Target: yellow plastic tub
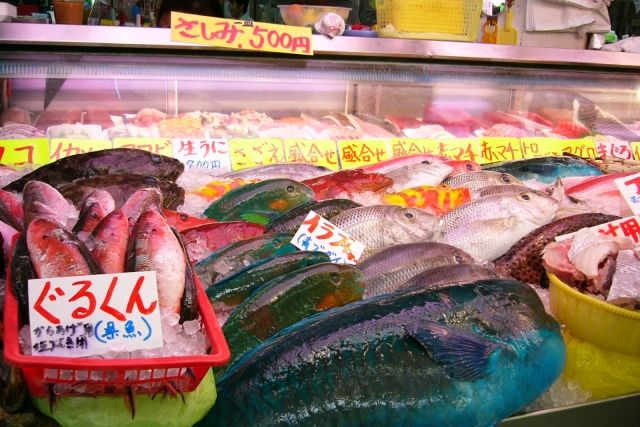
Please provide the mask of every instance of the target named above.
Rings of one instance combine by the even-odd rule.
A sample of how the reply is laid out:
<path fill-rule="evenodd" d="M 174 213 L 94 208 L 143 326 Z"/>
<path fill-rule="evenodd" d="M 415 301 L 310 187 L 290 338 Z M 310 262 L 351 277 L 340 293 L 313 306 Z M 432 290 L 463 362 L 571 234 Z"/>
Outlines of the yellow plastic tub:
<path fill-rule="evenodd" d="M 621 308 L 581 293 L 561 281 L 554 274 L 548 274 L 550 281 L 550 308 L 555 318 L 568 329 L 573 336 L 603 349 L 634 356 L 640 356 L 640 312 Z"/>
<path fill-rule="evenodd" d="M 479 34 L 482 0 L 376 0 L 377 16 L 377 29 L 379 37 L 425 39 L 460 41 L 475 41 Z"/>

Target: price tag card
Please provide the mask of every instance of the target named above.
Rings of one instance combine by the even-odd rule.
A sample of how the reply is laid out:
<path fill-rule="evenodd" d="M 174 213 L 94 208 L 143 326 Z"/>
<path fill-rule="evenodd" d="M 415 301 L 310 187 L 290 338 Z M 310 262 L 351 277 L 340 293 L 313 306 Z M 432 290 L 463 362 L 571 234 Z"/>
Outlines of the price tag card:
<path fill-rule="evenodd" d="M 183 42 L 234 49 L 283 53 L 303 55 L 313 55 L 312 36 L 311 28 L 272 24 L 259 22 L 235 20 L 172 12 L 171 17 L 171 41 Z"/>
<path fill-rule="evenodd" d="M 362 254 L 364 250 L 364 245 L 354 240 L 343 231 L 313 211 L 310 211 L 291 241 L 293 245 L 302 250 L 316 251 L 320 251 L 328 254 L 332 262 L 343 264 L 355 264 Z"/>
<path fill-rule="evenodd" d="M 631 146 L 628 141 L 624 141 L 613 139 L 596 139 L 596 152 L 598 156 L 603 158 L 610 157 L 622 159 L 629 160 L 633 159 L 633 154 Z"/>
<path fill-rule="evenodd" d="M 173 157 L 172 143 L 166 138 L 148 137 L 118 137 L 113 139 L 113 148 L 131 148 L 138 149 L 170 157 Z"/>
<path fill-rule="evenodd" d="M 61 158 L 68 157 L 73 155 L 80 154 L 112 148 L 112 142 L 109 140 L 75 139 L 61 138 L 53 138 L 50 142 L 49 158 L 52 162 L 60 159 Z"/>
<path fill-rule="evenodd" d="M 559 156 L 563 153 L 567 153 L 580 157 L 585 158 L 589 158 L 593 159 L 597 156 L 595 144 L 593 138 L 587 137 L 588 138 L 577 139 L 573 139 L 557 140 L 559 152 Z"/>
<path fill-rule="evenodd" d="M 393 158 L 398 157 L 416 154 L 430 154 L 435 153 L 438 149 L 438 143 L 432 139 L 426 138 L 394 138 L 391 142 L 392 154 Z"/>
<path fill-rule="evenodd" d="M 631 145 L 632 150 L 634 159 L 636 160 L 640 160 L 640 142 L 632 142 Z"/>
<path fill-rule="evenodd" d="M 28 139 L 22 139 L 0 140 L 0 163 L 13 166 L 19 166 L 27 164 L 31 164 L 44 165 L 50 163 L 49 158 L 49 141 L 45 138 L 30 138 Z"/>
<path fill-rule="evenodd" d="M 29 321 L 33 356 L 44 356 L 80 357 L 107 353 L 111 351 L 129 351 L 162 347 L 163 342 L 155 271 L 109 274 L 29 280 Z"/>
<path fill-rule="evenodd" d="M 231 164 L 233 170 L 237 170 L 255 166 L 259 166 L 277 163 L 284 163 L 284 151 L 282 141 L 277 138 L 257 138 L 255 139 L 233 139 L 229 141 Z"/>
<path fill-rule="evenodd" d="M 629 239 L 636 245 L 640 243 L 640 216 L 633 216 L 607 223 L 598 225 L 590 228 L 590 230 L 596 231 L 604 235 L 607 235 L 613 237 L 623 237 Z M 571 238 L 579 232 L 575 232 L 555 237 L 555 241 L 561 241 Z"/>
<path fill-rule="evenodd" d="M 335 141 L 329 139 L 323 140 L 297 139 L 285 139 L 284 146 L 287 163 L 305 163 L 323 166 L 335 171 L 340 169 L 338 161 L 338 152 Z"/>
<path fill-rule="evenodd" d="M 530 158 L 559 155 L 563 155 L 559 145 L 559 140 L 555 138 L 537 137 L 524 137 L 519 139 L 523 158 Z"/>
<path fill-rule="evenodd" d="M 616 185 L 634 214 L 640 214 L 640 173 L 639 173 L 628 176 L 619 178 L 614 180 Z"/>
<path fill-rule="evenodd" d="M 480 137 L 481 157 L 481 164 L 516 160 L 524 158 L 519 138 L 507 137 Z"/>
<path fill-rule="evenodd" d="M 480 145 L 478 139 L 474 138 L 458 138 L 454 139 L 446 139 L 437 141 L 438 148 L 436 154 L 448 157 L 454 160 L 465 160 L 469 161 L 480 162 L 481 154 Z"/>
<path fill-rule="evenodd" d="M 229 142 L 225 139 L 202 139 L 180 138 L 180 139 L 171 139 L 173 156 L 177 159 L 184 163 L 187 169 L 198 168 L 203 168 L 218 171 L 231 170 L 231 160 L 229 150 Z"/>
<path fill-rule="evenodd" d="M 340 162 L 342 169 L 347 169 L 358 168 L 392 158 L 387 140 L 340 140 L 338 144 Z"/>

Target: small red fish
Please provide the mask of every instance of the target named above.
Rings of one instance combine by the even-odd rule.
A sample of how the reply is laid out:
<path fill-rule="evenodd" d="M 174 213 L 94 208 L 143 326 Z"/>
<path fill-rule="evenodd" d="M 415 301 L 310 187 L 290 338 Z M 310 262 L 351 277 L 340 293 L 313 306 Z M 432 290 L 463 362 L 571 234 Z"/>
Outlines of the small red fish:
<path fill-rule="evenodd" d="M 0 190 L 0 220 L 4 222 L 19 231 L 22 231 L 23 221 L 23 209 L 22 202 L 18 199 L 14 193 L 1 189 Z"/>
<path fill-rule="evenodd" d="M 107 214 L 99 203 L 95 202 L 89 204 L 85 204 L 80 212 L 79 218 L 72 231 L 78 235 L 84 241 L 84 237 L 80 233 L 90 234 Z"/>
<path fill-rule="evenodd" d="M 195 217 L 182 212 L 172 211 L 174 210 L 163 209 L 163 213 L 168 224 L 176 229 L 180 232 L 192 228 L 203 225 L 216 223 L 219 222 L 213 219 Z"/>
<path fill-rule="evenodd" d="M 117 209 L 108 214 L 95 228 L 90 239 L 92 248 L 91 254 L 95 261 L 103 270 L 106 274 L 113 273 L 124 272 L 127 247 L 129 235 L 129 224 L 127 216 L 122 209 Z"/>
<path fill-rule="evenodd" d="M 393 185 L 393 180 L 381 174 L 367 172 L 362 169 L 351 169 L 338 171 L 330 174 L 302 181 L 302 183 L 311 188 L 315 193 L 318 201 L 334 198 L 337 198 L 340 194 L 345 193 L 349 195 L 366 192 L 376 192 L 385 190 Z"/>
<path fill-rule="evenodd" d="M 465 173 L 477 171 L 481 170 L 481 166 L 477 163 L 472 161 L 454 160 L 449 160 L 444 162 L 447 165 L 453 168 L 453 170 L 449 176 L 452 176 Z"/>
<path fill-rule="evenodd" d="M 262 225 L 240 221 L 231 221 L 229 222 L 219 222 L 201 225 L 181 231 L 182 239 L 187 249 L 190 258 L 194 263 L 199 261 L 218 249 L 231 243 L 264 234 L 267 229 Z"/>

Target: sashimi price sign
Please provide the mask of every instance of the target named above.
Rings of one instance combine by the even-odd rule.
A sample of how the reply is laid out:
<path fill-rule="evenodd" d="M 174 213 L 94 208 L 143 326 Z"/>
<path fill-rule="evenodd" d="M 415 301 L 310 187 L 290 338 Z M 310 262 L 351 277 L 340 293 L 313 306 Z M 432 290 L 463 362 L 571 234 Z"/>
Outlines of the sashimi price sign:
<path fill-rule="evenodd" d="M 613 180 L 634 214 L 640 214 L 640 173 L 620 178 Z"/>
<path fill-rule="evenodd" d="M 229 148 L 229 142 L 225 139 L 194 139 L 189 138 L 185 139 L 172 139 L 173 156 L 185 164 L 188 169 L 197 168 L 202 168 L 216 170 L 231 170 L 231 164 Z"/>
<path fill-rule="evenodd" d="M 28 164 L 44 165 L 49 163 L 49 141 L 45 138 L 0 140 L 0 163 L 14 165 L 18 166 Z"/>
<path fill-rule="evenodd" d="M 350 237 L 342 230 L 322 217 L 314 211 L 310 211 L 291 241 L 293 245 L 302 250 L 315 251 L 320 251 L 326 253 L 334 263 L 349 264 L 355 264 L 362 254 L 364 250 L 364 245 L 354 240 Z"/>
<path fill-rule="evenodd" d="M 516 160 L 524 158 L 521 147 L 520 141 L 518 138 L 508 137 L 483 137 L 480 139 L 481 155 L 481 159 L 482 163 L 490 163 Z"/>
<path fill-rule="evenodd" d="M 357 168 L 387 160 L 391 158 L 391 154 L 386 140 L 342 140 L 338 142 L 339 153 L 342 169 L 348 169 Z"/>
<path fill-rule="evenodd" d="M 284 142 L 284 147 L 287 163 L 294 163 L 299 162 L 313 164 L 326 167 L 332 170 L 339 170 L 338 155 L 336 144 L 333 140 L 328 139 L 324 140 L 294 139 L 286 139 Z"/>
<path fill-rule="evenodd" d="M 112 142 L 109 140 L 74 139 L 62 138 L 53 138 L 50 142 L 49 158 L 52 162 L 69 156 L 112 148 Z"/>
<path fill-rule="evenodd" d="M 312 38 L 311 28 L 305 27 L 280 25 L 249 21 L 243 21 L 172 12 L 171 17 L 171 40 L 181 42 L 192 43 L 210 46 L 245 50 L 274 52 L 303 55 L 313 55 Z"/>
<path fill-rule="evenodd" d="M 163 342 L 155 271 L 139 272 L 29 280 L 29 314 L 32 354 L 42 356 L 80 357 L 105 353 L 111 351 L 128 351 L 161 347 Z"/>

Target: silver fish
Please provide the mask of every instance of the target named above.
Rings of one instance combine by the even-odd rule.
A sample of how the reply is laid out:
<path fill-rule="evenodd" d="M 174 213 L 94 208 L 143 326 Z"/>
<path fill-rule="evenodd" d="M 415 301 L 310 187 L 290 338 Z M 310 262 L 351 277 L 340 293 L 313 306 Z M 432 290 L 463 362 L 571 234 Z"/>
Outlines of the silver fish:
<path fill-rule="evenodd" d="M 519 185 L 511 185 L 506 184 L 502 185 L 493 185 L 481 188 L 474 194 L 478 197 L 485 197 L 498 195 L 503 194 L 507 194 L 520 193 L 524 192 L 531 191 L 531 188 L 525 186 Z"/>
<path fill-rule="evenodd" d="M 630 299 L 640 301 L 640 261 L 633 250 L 622 250 L 618 252 L 616 260 L 616 270 L 613 277 L 611 287 L 606 301 L 613 302 L 620 300 L 625 300 Z"/>
<path fill-rule="evenodd" d="M 478 262 L 493 260 L 507 251 L 521 238 L 539 227 L 552 221 L 558 209 L 558 202 L 541 191 L 529 190 L 531 191 L 515 194 L 505 194 L 481 198 L 466 204 L 442 216 L 438 224 L 438 234 L 435 240 L 455 246 L 469 253 Z"/>
<path fill-rule="evenodd" d="M 484 171 L 477 171 L 460 174 L 445 179 L 443 183 L 448 185 L 453 188 L 464 187 L 468 188 L 473 191 L 476 191 L 484 187 L 496 185 L 523 185 L 522 182 L 510 174 L 483 170 Z"/>
<path fill-rule="evenodd" d="M 492 269 L 478 264 L 457 264 L 438 267 L 419 274 L 413 277 L 398 288 L 400 290 L 424 288 L 435 289 L 451 285 L 465 284 L 485 279 L 495 279 L 499 276 Z"/>
<path fill-rule="evenodd" d="M 299 181 L 323 175 L 331 172 L 331 170 L 323 166 L 300 163 L 289 163 L 287 164 L 275 164 L 253 167 L 231 172 L 220 175 L 221 178 L 230 179 L 238 178 L 239 179 L 259 179 L 263 180 L 281 178 L 288 178 Z"/>
<path fill-rule="evenodd" d="M 393 191 L 399 191 L 408 188 L 427 185 L 432 186 L 436 186 L 442 183 L 453 171 L 452 167 L 444 163 L 434 163 L 427 161 L 410 165 L 405 165 L 392 170 L 385 173 L 385 175 L 393 180 L 394 184 L 392 188 Z"/>
<path fill-rule="evenodd" d="M 438 267 L 466 263 L 472 263 L 473 259 L 465 252 L 449 245 L 435 242 L 419 242 L 392 246 L 375 254 L 358 264 L 358 268 L 363 272 L 367 279 L 363 298 L 368 298 L 395 291 L 398 287 L 419 273 Z"/>
<path fill-rule="evenodd" d="M 366 247 L 362 259 L 388 246 L 396 244 L 430 241 L 434 235 L 434 229 L 438 217 L 416 209 L 390 205 L 372 205 L 351 209 L 332 218 L 331 222 L 345 232 L 354 239 L 362 243 Z"/>

